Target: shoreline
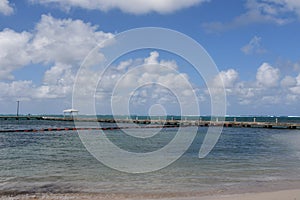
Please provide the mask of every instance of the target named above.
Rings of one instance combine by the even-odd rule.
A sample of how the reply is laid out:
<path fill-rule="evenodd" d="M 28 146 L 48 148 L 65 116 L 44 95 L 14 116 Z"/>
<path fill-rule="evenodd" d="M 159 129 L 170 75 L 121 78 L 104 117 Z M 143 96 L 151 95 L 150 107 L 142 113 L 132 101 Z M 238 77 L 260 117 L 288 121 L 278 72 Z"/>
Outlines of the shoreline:
<path fill-rule="evenodd" d="M 300 198 L 300 189 L 296 189 L 292 190 L 284 190 L 269 192 L 248 193 L 240 194 L 224 195 L 200 197 L 200 198 L 197 197 L 193 198 L 181 199 L 184 200 L 197 200 L 195 199 L 204 200 L 296 200 Z"/>
<path fill-rule="evenodd" d="M 181 194 L 170 194 L 166 195 L 152 194 L 139 195 L 125 194 L 120 194 L 88 193 L 77 193 L 55 194 L 42 193 L 32 194 L 23 194 L 11 196 L 5 195 L 0 195 L 0 200 L 141 200 L 139 199 L 148 200 L 295 200 L 300 199 L 300 189 L 284 189 L 286 190 L 281 190 L 265 192 L 251 192 L 231 194 L 225 194 L 221 190 L 219 194 L 217 191 L 213 193 L 186 193 L 185 195 Z"/>

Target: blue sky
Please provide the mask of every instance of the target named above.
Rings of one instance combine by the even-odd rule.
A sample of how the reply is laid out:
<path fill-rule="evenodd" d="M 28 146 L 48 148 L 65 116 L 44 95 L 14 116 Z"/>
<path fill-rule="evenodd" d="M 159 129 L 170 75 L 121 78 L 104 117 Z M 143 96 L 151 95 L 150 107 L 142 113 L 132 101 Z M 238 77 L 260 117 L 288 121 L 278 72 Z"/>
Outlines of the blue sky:
<path fill-rule="evenodd" d="M 98 0 L 84 0 L 80 1 L 70 0 L 61 1 L 55 0 L 0 0 L 0 114 L 15 113 L 17 99 L 21 101 L 21 114 L 60 114 L 62 110 L 72 106 L 72 91 L 75 77 L 81 63 L 87 54 L 99 43 L 129 29 L 145 27 L 161 27 L 178 31 L 194 39 L 204 47 L 216 64 L 220 72 L 219 76 L 223 80 L 227 94 L 227 114 L 236 115 L 299 115 L 300 107 L 298 103 L 300 99 L 300 53 L 299 49 L 300 33 L 300 2 L 287 0 L 189 0 L 185 1 L 173 0 L 160 1 L 156 0 L 147 1 L 137 0 L 122 1 Z M 154 59 L 154 63 L 159 64 L 165 61 L 176 69 L 180 75 L 185 75 L 193 86 L 201 106 L 201 114 L 209 114 L 209 95 L 204 87 L 203 82 L 186 62 L 175 56 L 169 55 L 154 49 L 129 55 L 119 60 L 128 63 L 127 70 L 138 64 L 145 64 L 147 59 Z M 139 96 L 131 107 L 132 114 L 145 114 L 154 105 L 160 104 L 164 106 L 168 114 L 178 114 L 178 109 L 175 104 L 171 105 L 174 99 L 168 99 L 172 94 L 165 93 L 157 88 L 143 88 L 146 90 L 137 91 L 134 97 Z M 101 106 L 96 111 L 100 114 L 109 114 L 110 98 L 101 96 Z M 158 72 L 154 74 L 159 80 L 165 77 L 177 77 L 172 71 L 167 74 L 162 74 Z M 112 77 L 120 77 L 122 71 L 109 72 Z M 120 63 L 114 63 L 116 69 L 120 67 Z M 107 79 L 112 84 L 117 80 Z M 144 73 L 150 73 L 146 68 Z M 217 77 L 213 82 L 219 82 Z M 216 83 L 214 87 L 221 87 Z M 188 94 L 183 92 L 183 96 Z M 71 44 L 74 40 L 78 41 Z"/>

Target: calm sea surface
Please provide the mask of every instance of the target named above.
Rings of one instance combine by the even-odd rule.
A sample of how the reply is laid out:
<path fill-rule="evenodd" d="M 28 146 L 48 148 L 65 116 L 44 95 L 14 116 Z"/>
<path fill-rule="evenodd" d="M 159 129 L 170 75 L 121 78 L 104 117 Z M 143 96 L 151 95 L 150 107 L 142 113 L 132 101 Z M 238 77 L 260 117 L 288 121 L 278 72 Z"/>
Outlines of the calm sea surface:
<path fill-rule="evenodd" d="M 210 154 L 204 159 L 198 159 L 199 150 L 206 132 L 206 128 L 199 128 L 195 140 L 184 156 L 166 168 L 155 172 L 143 174 L 129 174 L 116 171 L 105 166 L 98 161 L 85 149 L 76 131 L 20 133 L 0 133 L 0 194 L 37 193 L 68 193 L 85 192 L 108 193 L 147 193 L 217 191 L 221 190 L 226 191 L 239 190 L 252 188 L 269 190 L 273 187 L 295 187 L 300 185 L 300 130 L 294 130 L 245 128 L 225 128 L 216 146 Z M 106 134 L 111 140 L 121 147 L 130 151 L 145 152 L 161 148 L 171 140 L 177 132 L 176 128 L 162 129 L 160 137 L 155 137 L 141 141 L 125 137 L 121 130 L 107 131 Z M 30 120 L 26 121 L 0 120 L 0 130 L 15 129 L 36 129 L 60 127 L 73 127 L 74 125 L 70 122 L 38 121 Z M 188 135 L 192 128 L 183 128 Z M 82 123 L 82 127 L 88 127 L 89 123 Z M 103 126 L 111 126 L 111 124 L 103 124 Z M 136 131 L 145 131 L 140 128 Z M 92 134 L 98 131 L 91 131 Z"/>

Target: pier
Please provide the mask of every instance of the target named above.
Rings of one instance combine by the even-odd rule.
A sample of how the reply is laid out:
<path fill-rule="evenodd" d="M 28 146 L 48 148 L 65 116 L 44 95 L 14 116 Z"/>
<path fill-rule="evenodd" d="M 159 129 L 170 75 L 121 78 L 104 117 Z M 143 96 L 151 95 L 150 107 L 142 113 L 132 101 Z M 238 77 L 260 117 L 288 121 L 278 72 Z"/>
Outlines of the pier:
<path fill-rule="evenodd" d="M 76 118 L 70 117 L 64 117 L 42 116 L 38 116 L 32 115 L 22 116 L 0 116 L 0 120 L 38 120 L 61 121 L 67 121 L 90 122 L 112 123 L 129 124 L 154 125 L 177 127 L 182 126 L 197 126 L 201 127 L 220 126 L 229 127 L 252 128 L 257 128 L 280 129 L 300 129 L 300 123 L 280 122 L 278 118 L 274 118 L 274 122 L 258 122 L 255 117 L 252 121 L 237 121 L 235 117 L 233 121 L 220 121 L 217 117 L 213 120 L 202 120 L 200 117 L 199 120 L 181 119 L 140 119 L 137 117 L 134 119 L 128 118 L 124 119 L 112 118 L 99 118 L 77 117 Z"/>
<path fill-rule="evenodd" d="M 6 116 L 0 116 L 0 120 L 43 120 L 43 116 L 27 115 L 18 115 L 16 116 L 10 115 Z"/>

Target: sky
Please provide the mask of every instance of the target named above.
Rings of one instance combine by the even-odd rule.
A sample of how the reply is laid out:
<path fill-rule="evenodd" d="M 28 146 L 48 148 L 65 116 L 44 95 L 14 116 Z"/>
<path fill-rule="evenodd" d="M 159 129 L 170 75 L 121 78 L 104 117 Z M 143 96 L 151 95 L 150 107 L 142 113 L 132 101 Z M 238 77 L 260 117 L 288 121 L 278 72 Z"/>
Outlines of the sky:
<path fill-rule="evenodd" d="M 116 106 L 116 114 L 124 114 L 128 108 L 131 114 L 180 114 L 180 105 L 187 109 L 186 114 L 194 115 L 191 99 L 196 96 L 201 115 L 210 115 L 210 92 L 225 87 L 226 95 L 226 110 L 228 115 L 300 115 L 300 52 L 299 48 L 300 36 L 300 1 L 291 0 L 169 0 L 60 0 L 0 0 L 0 114 L 16 114 L 16 101 L 20 101 L 20 114 L 61 114 L 63 110 L 72 107 L 73 86 L 76 81 L 78 70 L 91 51 L 99 44 L 112 39 L 119 34 L 134 28 L 155 27 L 171 29 L 186 35 L 202 45 L 217 66 L 219 73 L 210 83 L 214 90 L 208 90 L 201 76 L 196 73 L 192 65 L 185 60 L 171 53 L 156 49 L 147 49 L 120 56 L 101 77 L 102 84 L 97 88 L 95 104 L 97 114 L 112 114 L 112 101 Z M 145 83 L 147 79 L 160 84 L 144 85 L 132 91 L 129 100 L 124 101 L 124 90 L 133 89 L 135 83 Z M 100 74 L 91 70 L 85 70 L 82 80 L 99 82 Z M 97 53 L 98 62 L 105 60 L 104 45 Z M 83 91 L 88 91 L 88 84 L 82 85 Z M 138 66 L 145 66 L 138 70 L 134 70 Z"/>

